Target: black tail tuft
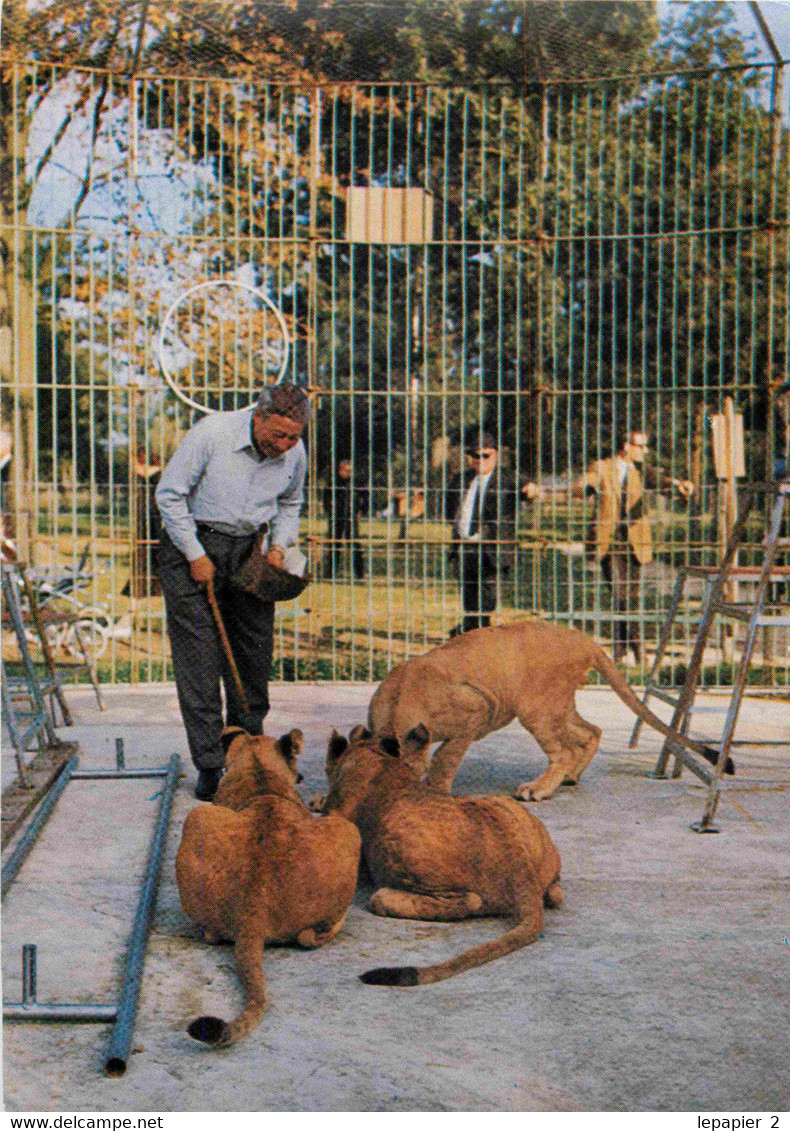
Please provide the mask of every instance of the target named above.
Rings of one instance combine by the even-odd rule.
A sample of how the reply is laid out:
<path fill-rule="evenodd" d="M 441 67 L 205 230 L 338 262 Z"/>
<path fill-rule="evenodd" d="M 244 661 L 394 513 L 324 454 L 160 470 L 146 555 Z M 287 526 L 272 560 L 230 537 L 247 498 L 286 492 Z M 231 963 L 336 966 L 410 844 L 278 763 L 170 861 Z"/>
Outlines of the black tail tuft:
<path fill-rule="evenodd" d="M 207 1015 L 194 1019 L 188 1027 L 188 1034 L 196 1040 L 212 1046 L 220 1043 L 226 1035 L 228 1026 L 222 1019 Z"/>
<path fill-rule="evenodd" d="M 719 757 L 719 752 L 712 747 L 706 746 L 704 752 L 704 756 L 712 765 L 717 765 Z M 735 775 L 735 765 L 731 758 L 728 756 L 724 765 L 724 773 L 731 775 Z"/>
<path fill-rule="evenodd" d="M 367 971 L 359 976 L 361 981 L 367 984 L 374 985 L 416 986 L 418 982 L 418 971 L 416 967 L 406 966 L 405 967 L 377 968 Z"/>

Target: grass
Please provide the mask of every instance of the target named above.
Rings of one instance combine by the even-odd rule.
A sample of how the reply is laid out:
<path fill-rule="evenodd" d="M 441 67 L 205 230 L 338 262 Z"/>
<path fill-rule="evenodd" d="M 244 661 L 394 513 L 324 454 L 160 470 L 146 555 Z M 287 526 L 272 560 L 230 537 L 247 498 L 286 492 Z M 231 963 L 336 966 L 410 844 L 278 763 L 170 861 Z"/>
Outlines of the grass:
<path fill-rule="evenodd" d="M 367 577 L 359 583 L 340 573 L 336 580 L 316 579 L 298 601 L 304 613 L 292 619 L 289 606 L 282 606 L 276 635 L 274 678 L 287 680 L 379 680 L 397 662 L 442 642 L 461 618 L 459 588 L 453 566 L 448 562 L 449 531 L 448 524 L 424 519 L 409 524 L 407 541 L 398 539 L 400 520 L 375 519 L 361 523 L 360 533 Z M 585 531 L 580 510 L 552 500 L 538 514 L 524 508 L 517 568 L 502 582 L 498 620 L 503 623 L 526 616 L 540 616 L 580 628 L 606 644 L 612 637 L 611 594 L 597 571 L 592 572 L 581 551 Z M 133 644 L 117 639 L 97 666 L 102 683 L 156 683 L 173 678 L 162 636 L 164 616 L 161 596 L 142 601 L 135 612 Z M 78 550 L 88 535 L 97 569 L 84 596 L 91 603 L 106 603 L 114 619 L 132 611 L 129 600 L 121 592 L 129 576 L 130 552 L 126 519 L 117 512 L 113 539 L 108 517 L 100 512 L 93 526 L 87 506 L 77 512 Z M 655 512 L 654 535 L 662 562 L 679 564 L 714 552 L 710 516 L 674 516 Z M 654 641 L 668 602 L 670 575 L 659 574 L 659 586 L 651 579 L 644 584 L 641 617 L 648 642 Z M 73 512 L 60 512 L 61 534 L 43 534 L 37 546 L 39 562 L 74 560 Z M 303 523 L 303 543 L 311 545 L 311 568 L 320 572 L 327 521 L 307 516 Z M 685 678 L 687 640 L 680 640 L 680 654 L 669 657 L 659 676 L 662 686 L 677 686 Z M 788 685 L 788 669 L 754 665 L 749 674 L 750 686 Z M 704 685 L 731 686 L 734 665 L 723 662 L 705 667 Z M 628 669 L 629 680 L 640 682 L 644 676 L 640 669 Z M 760 528 L 759 521 L 751 533 L 756 540 Z M 687 611 L 693 614 L 699 603 L 691 603 Z"/>

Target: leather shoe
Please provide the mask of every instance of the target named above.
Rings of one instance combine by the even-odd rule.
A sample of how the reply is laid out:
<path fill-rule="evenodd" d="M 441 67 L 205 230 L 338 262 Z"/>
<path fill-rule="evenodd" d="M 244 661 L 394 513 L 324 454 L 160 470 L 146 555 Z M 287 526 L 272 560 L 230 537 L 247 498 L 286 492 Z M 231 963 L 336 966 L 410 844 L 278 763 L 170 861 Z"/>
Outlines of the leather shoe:
<path fill-rule="evenodd" d="M 200 769 L 195 795 L 198 800 L 209 802 L 212 801 L 215 795 L 222 775 L 222 769 Z"/>

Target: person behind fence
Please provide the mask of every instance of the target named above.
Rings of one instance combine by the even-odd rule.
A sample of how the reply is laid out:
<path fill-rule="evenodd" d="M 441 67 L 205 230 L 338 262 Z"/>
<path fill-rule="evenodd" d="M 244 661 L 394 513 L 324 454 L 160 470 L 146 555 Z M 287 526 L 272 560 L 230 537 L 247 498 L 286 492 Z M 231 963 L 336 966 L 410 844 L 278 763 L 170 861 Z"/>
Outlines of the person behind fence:
<path fill-rule="evenodd" d="M 13 448 L 13 440 L 11 432 L 6 427 L 0 427 L 0 561 L 9 563 L 17 561 L 17 552 L 13 537 L 13 524 L 11 515 L 8 509 L 8 485 L 10 477 Z"/>
<path fill-rule="evenodd" d="M 161 521 L 155 502 L 156 489 L 161 475 L 161 463 L 156 455 L 147 456 L 146 449 L 142 447 L 137 450 L 133 465 L 135 480 L 136 535 L 132 553 L 130 577 L 122 590 L 122 595 L 134 598 L 159 595 L 161 591 L 157 571 L 157 546 L 161 532 Z"/>
<path fill-rule="evenodd" d="M 451 631 L 451 636 L 490 625 L 490 614 L 496 609 L 498 584 L 510 571 L 513 557 L 516 513 L 522 496 L 532 500 L 538 496 L 537 484 L 530 482 L 521 485 L 513 478 L 503 474 L 498 443 L 490 432 L 481 432 L 476 428 L 467 433 L 465 440 L 467 466 L 451 479 L 447 487 L 445 515 L 452 520 L 454 541 L 450 552 L 457 565 L 464 613 L 463 621 Z"/>
<path fill-rule="evenodd" d="M 282 384 L 264 389 L 254 407 L 207 415 L 191 428 L 165 469 L 155 495 L 163 525 L 158 558 L 178 699 L 193 761 L 199 771 L 196 797 L 210 801 L 220 781 L 224 758 L 220 739 L 224 725 L 240 725 L 259 734 L 269 707 L 268 686 L 273 654 L 274 603 L 262 601 L 229 584 L 232 576 L 251 552 L 257 531 L 267 525 L 266 559 L 282 569 L 285 550 L 297 541 L 307 461 L 301 436 L 312 412 L 307 395 L 297 386 Z M 245 715 L 227 666 L 219 634 L 204 589 L 212 581 L 250 712 Z M 226 718 L 223 722 L 220 682 L 225 686 Z"/>
<path fill-rule="evenodd" d="M 399 523 L 397 537 L 399 541 L 406 541 L 409 523 L 417 521 L 425 516 L 425 490 L 411 486 L 407 489 L 397 490 L 393 492 L 387 507 L 376 512 L 376 517 L 383 518 L 399 518 Z"/>
<path fill-rule="evenodd" d="M 340 573 L 349 555 L 354 578 L 361 580 L 364 576 L 364 552 L 358 540 L 358 528 L 359 516 L 365 512 L 367 504 L 367 490 L 356 486 L 353 481 L 353 468 L 351 460 L 343 458 L 337 464 L 335 481 L 325 488 L 323 497 L 324 509 L 328 516 L 328 547 L 325 558 L 325 575 L 333 578 Z"/>
<path fill-rule="evenodd" d="M 648 447 L 648 435 L 641 431 L 631 431 L 615 456 L 595 461 L 586 472 L 575 480 L 572 490 L 574 497 L 583 498 L 593 492 L 597 497 L 597 511 L 589 549 L 600 563 L 603 576 L 611 589 L 614 612 L 620 615 L 613 624 L 613 653 L 616 661 L 624 660 L 632 650 L 637 664 L 644 661 L 638 621 L 634 615 L 640 604 L 640 579 L 642 567 L 652 561 L 652 544 L 650 524 L 645 509 L 644 486 L 669 494 L 674 487 L 685 500 L 693 494 L 693 482 L 675 479 L 659 468 L 645 465 L 644 460 Z"/>

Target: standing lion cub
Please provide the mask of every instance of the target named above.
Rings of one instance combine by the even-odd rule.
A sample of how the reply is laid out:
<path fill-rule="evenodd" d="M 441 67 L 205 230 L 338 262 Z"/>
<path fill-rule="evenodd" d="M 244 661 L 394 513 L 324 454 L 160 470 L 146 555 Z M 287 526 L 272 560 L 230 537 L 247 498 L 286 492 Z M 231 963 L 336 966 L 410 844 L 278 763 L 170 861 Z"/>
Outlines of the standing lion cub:
<path fill-rule="evenodd" d="M 368 726 L 376 737 L 397 738 L 401 743 L 412 728 L 423 723 L 440 746 L 428 766 L 429 750 L 424 750 L 419 768 L 431 784 L 448 793 L 461 761 L 470 744 L 509 724 L 515 718 L 533 735 L 549 760 L 549 767 L 537 780 L 520 784 L 513 795 L 523 801 L 546 801 L 562 783 L 576 784 L 597 751 L 602 731 L 580 717 L 575 708 L 575 691 L 585 686 L 590 670 L 597 670 L 619 697 L 641 719 L 667 737 L 678 740 L 679 736 L 640 701 L 616 666 L 596 642 L 579 631 L 540 621 L 525 621 L 470 631 L 391 670 L 375 692 L 369 707 Z M 689 739 L 689 746 L 715 765 L 718 751 Z M 734 773 L 733 763 L 728 759 L 724 772 Z"/>

